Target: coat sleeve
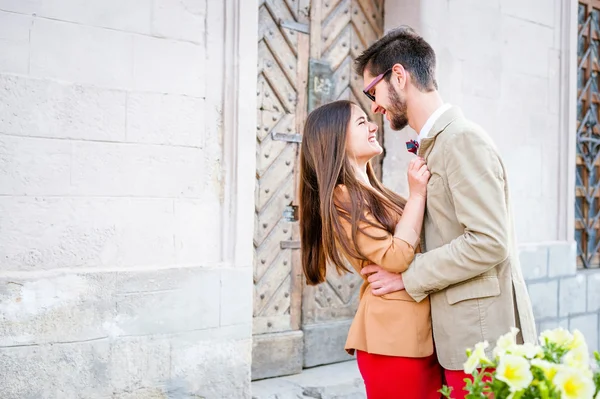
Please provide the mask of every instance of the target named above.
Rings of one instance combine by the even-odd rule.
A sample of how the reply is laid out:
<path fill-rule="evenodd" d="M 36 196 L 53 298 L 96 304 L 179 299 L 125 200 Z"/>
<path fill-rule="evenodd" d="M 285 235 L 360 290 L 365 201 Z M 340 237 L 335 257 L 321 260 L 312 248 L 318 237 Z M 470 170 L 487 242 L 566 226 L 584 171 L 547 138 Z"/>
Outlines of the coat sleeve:
<path fill-rule="evenodd" d="M 464 230 L 463 234 L 443 246 L 421 254 L 417 254 L 409 269 L 402 274 L 406 291 L 417 301 L 421 301 L 430 294 L 477 276 L 491 269 L 506 259 L 509 255 L 508 230 L 509 223 L 503 167 L 497 153 L 490 142 L 481 135 L 472 131 L 463 131 L 456 134 L 447 141 L 443 150 L 449 189 L 456 217 Z"/>
<path fill-rule="evenodd" d="M 380 266 L 387 271 L 399 273 L 405 271 L 413 260 L 415 254 L 414 249 L 418 242 L 418 236 L 414 230 L 408 226 L 403 225 L 401 221 L 398 225 L 393 235 L 383 227 L 378 226 L 375 218 L 370 212 L 365 211 L 364 218 L 370 222 L 364 220 L 359 222 L 356 240 L 356 246 L 362 254 L 372 263 Z M 351 223 L 344 218 L 340 218 L 340 222 L 352 246 L 352 232 Z"/>

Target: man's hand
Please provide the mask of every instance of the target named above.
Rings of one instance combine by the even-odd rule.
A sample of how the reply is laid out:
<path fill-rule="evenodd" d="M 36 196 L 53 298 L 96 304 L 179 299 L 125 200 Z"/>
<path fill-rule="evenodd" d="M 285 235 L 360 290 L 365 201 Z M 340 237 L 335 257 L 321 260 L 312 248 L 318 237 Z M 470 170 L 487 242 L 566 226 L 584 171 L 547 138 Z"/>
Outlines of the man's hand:
<path fill-rule="evenodd" d="M 362 268 L 361 273 L 363 275 L 368 275 L 368 279 L 367 279 L 371 286 L 373 295 L 379 296 L 393 292 L 400 291 L 405 289 L 401 274 L 393 273 L 387 271 L 377 265 L 369 265 Z"/>

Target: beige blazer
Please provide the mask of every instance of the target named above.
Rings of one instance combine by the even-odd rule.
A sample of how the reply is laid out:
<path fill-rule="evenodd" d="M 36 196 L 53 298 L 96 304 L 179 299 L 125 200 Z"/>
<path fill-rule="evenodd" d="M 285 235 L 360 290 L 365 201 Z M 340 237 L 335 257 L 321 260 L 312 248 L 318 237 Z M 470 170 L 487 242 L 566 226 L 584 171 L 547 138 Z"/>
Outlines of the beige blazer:
<path fill-rule="evenodd" d="M 490 355 L 497 338 L 515 326 L 521 328 L 523 341 L 535 342 L 536 334 L 532 308 L 518 258 L 506 170 L 496 147 L 483 129 L 466 119 L 458 108 L 454 107 L 444 113 L 434 125 L 430 137 L 423 140 L 419 149 L 419 155 L 425 158 L 432 175 L 427 188 L 427 204 L 421 243 L 425 253 L 417 254 L 409 269 L 403 273 L 406 290 L 418 303 L 430 297 L 434 340 L 440 364 L 446 369 L 461 370 L 466 359 L 465 349 L 485 340 L 489 341 L 488 355 Z"/>
<path fill-rule="evenodd" d="M 378 297 L 373 295 L 366 277 L 362 276 L 364 281 L 361 287 L 359 307 L 350 328 L 345 348 L 351 355 L 356 350 L 389 356 L 420 357 L 430 356 L 434 350 L 432 336 L 429 300 L 426 298 L 418 303 L 404 291 L 395 292 Z M 369 261 L 363 261 L 346 255 L 346 257 L 359 276 L 362 267 L 371 264 L 377 264 L 389 271 L 398 273 L 406 270 L 414 258 L 414 249 L 420 239 L 413 229 L 400 223 L 393 235 L 382 227 L 371 226 L 363 221 L 359 226 L 356 241 L 358 247 Z M 335 189 L 336 203 L 341 209 L 349 209 L 349 196 L 344 186 L 340 185 Z M 345 219 L 339 219 L 349 239 L 351 239 L 351 224 Z M 367 211 L 365 215 L 368 220 L 376 221 Z M 371 237 L 381 237 L 381 240 Z"/>

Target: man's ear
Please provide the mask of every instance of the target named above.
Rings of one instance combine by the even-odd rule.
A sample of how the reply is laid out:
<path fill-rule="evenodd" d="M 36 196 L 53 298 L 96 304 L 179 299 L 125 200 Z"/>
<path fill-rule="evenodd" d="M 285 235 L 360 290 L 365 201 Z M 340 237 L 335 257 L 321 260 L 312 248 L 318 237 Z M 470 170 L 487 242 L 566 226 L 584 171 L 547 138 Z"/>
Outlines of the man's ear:
<path fill-rule="evenodd" d="M 392 67 L 392 74 L 391 79 L 393 80 L 392 84 L 396 87 L 400 89 L 404 88 L 408 80 L 408 73 L 404 67 L 401 64 L 397 63 Z"/>

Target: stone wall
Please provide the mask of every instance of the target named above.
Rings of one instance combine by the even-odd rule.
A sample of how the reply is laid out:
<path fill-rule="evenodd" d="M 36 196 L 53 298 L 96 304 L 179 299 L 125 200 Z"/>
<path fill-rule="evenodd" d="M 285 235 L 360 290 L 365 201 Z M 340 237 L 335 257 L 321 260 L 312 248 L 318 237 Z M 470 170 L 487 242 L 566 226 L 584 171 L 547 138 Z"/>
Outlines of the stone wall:
<path fill-rule="evenodd" d="M 575 262 L 575 246 L 559 242 L 550 242 L 533 245 L 524 245 L 520 247 L 520 259 L 531 298 L 538 331 L 555 328 L 560 326 L 570 330 L 579 329 L 586 338 L 591 350 L 597 350 L 600 346 L 599 338 L 600 324 L 600 270 L 596 269 L 584 270 L 577 270 Z"/>
<path fill-rule="evenodd" d="M 491 136 L 497 145 L 508 170 L 518 240 L 523 243 L 562 240 L 569 239 L 559 233 L 559 219 L 566 216 L 566 210 L 559 207 L 561 143 L 567 133 L 559 128 L 560 93 L 561 15 L 561 1 L 531 0 L 524 2 L 520 0 L 422 0 L 418 1 L 386 1 L 385 28 L 391 29 L 401 24 L 407 24 L 413 27 L 430 42 L 437 54 L 437 77 L 441 94 L 445 101 L 460 107 L 468 118 L 481 125 Z M 416 133 L 407 128 L 403 133 L 385 129 L 386 155 L 383 166 L 384 182 L 399 191 L 406 192 L 405 168 L 410 158 L 404 143 Z"/>
<path fill-rule="evenodd" d="M 235 2 L 215 0 L 138 0 L 130 1 L 0 0 L 0 383 L 2 399 L 87 398 L 141 399 L 175 397 L 241 398 L 249 396 L 250 382 L 252 303 L 252 203 L 247 210 L 247 228 L 235 231 L 236 197 L 253 197 L 253 153 L 248 175 L 237 177 L 250 182 L 247 192 L 235 191 L 235 155 L 234 135 L 227 116 L 237 99 L 226 101 L 228 86 L 235 92 L 233 59 L 255 65 L 256 50 L 247 46 L 252 56 L 245 61 L 231 44 L 236 32 L 245 32 L 232 26 Z M 256 43 L 255 4 L 238 19 L 250 18 L 250 44 Z M 255 116 L 255 90 L 244 101 Z M 255 83 L 255 72 L 248 68 L 248 75 L 237 81 Z M 254 124 L 250 117 L 247 135 L 253 146 Z"/>

